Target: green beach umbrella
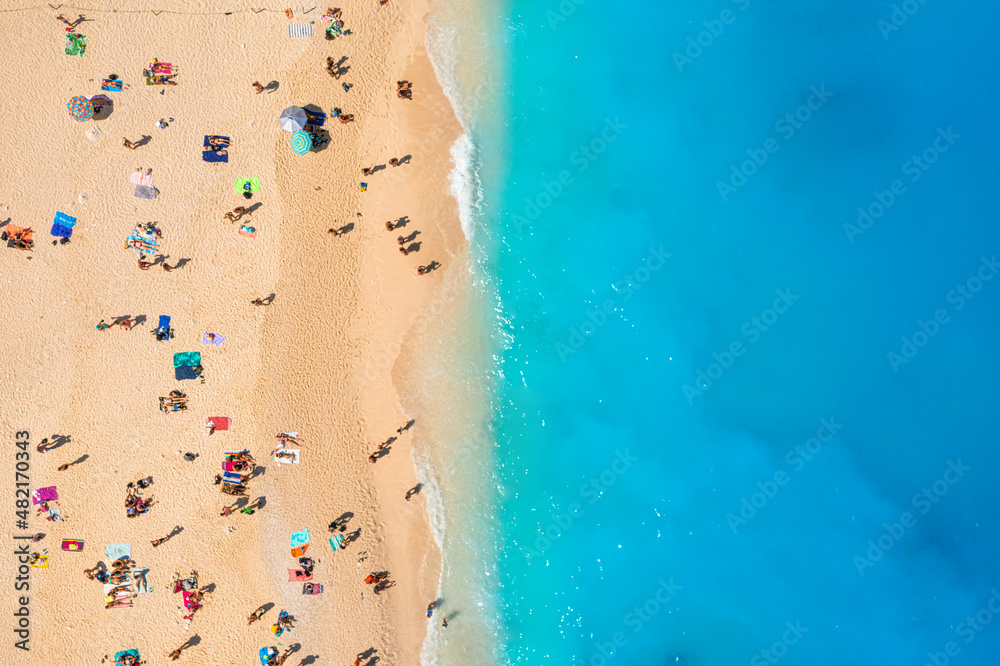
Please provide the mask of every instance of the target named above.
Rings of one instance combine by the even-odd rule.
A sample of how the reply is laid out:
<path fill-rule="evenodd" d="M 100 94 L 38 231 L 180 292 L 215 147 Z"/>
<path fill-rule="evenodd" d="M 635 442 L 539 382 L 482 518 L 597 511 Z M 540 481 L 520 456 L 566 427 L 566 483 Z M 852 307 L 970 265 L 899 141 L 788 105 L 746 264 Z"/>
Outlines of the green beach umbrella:
<path fill-rule="evenodd" d="M 67 105 L 68 110 L 71 116 L 76 120 L 82 122 L 92 118 L 94 114 L 93 106 L 90 100 L 82 96 L 76 96 L 71 99 Z"/>
<path fill-rule="evenodd" d="M 294 151 L 299 154 L 305 154 L 311 151 L 313 143 L 312 138 L 308 133 L 300 130 L 295 132 L 292 136 L 291 141 L 291 145 Z"/>

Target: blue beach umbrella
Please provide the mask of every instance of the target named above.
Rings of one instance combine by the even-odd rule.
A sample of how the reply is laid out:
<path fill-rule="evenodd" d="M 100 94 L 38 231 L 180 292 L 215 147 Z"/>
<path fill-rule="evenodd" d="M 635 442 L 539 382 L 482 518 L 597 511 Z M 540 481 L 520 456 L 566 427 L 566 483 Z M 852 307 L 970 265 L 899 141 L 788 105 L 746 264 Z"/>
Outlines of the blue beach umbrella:
<path fill-rule="evenodd" d="M 293 134 L 291 140 L 291 145 L 294 151 L 299 154 L 305 154 L 311 151 L 313 145 L 312 138 L 308 133 L 300 130 Z"/>

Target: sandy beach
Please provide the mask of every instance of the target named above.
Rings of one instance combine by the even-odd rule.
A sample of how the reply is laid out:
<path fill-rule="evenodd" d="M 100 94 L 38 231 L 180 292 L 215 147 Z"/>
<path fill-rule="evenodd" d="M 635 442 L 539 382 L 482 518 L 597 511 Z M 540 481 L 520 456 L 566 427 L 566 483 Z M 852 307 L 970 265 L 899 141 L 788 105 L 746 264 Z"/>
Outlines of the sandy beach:
<path fill-rule="evenodd" d="M 2 586 L 7 638 L 0 645 L 0 664 L 112 664 L 116 652 L 136 647 L 147 664 L 167 664 L 171 651 L 187 643 L 178 663 L 228 666 L 257 663 L 260 647 L 293 652 L 285 664 L 353 664 L 417 664 L 428 621 L 423 610 L 436 598 L 441 559 L 430 532 L 422 493 L 406 501 L 405 492 L 419 483 L 410 450 L 423 434 L 420 421 L 397 433 L 410 420 L 397 399 L 400 351 L 420 349 L 412 332 L 450 268 L 465 261 L 465 240 L 448 186 L 449 148 L 461 131 L 423 47 L 426 4 L 351 0 L 338 5 L 348 34 L 324 39 L 323 6 L 256 12 L 242 2 L 182 1 L 157 16 L 141 1 L 89 12 L 75 30 L 88 38 L 84 57 L 64 54 L 65 28 L 54 15 L 78 16 L 69 6 L 0 13 L 5 39 L 0 85 L 19 92 L 0 99 L 9 130 L 0 137 L 0 223 L 34 229 L 33 251 L 0 246 L 0 278 L 3 284 L 1 413 L 10 500 L 0 535 L 9 545 L 16 535 L 45 533 L 30 549 L 49 556 L 48 568 L 30 568 L 30 591 Z M 136 568 L 147 569 L 149 592 L 136 594 L 130 608 L 106 609 L 102 585 L 82 572 L 102 561 L 108 544 L 129 544 Z M 30 490 L 56 485 L 61 521 L 50 522 L 31 505 L 27 530 L 18 527 L 14 493 L 17 431 L 29 431 Z M 329 143 L 304 155 L 294 153 L 277 117 L 292 105 L 354 114 L 352 124 L 326 119 Z M 249 450 L 258 465 L 247 500 L 265 499 L 254 515 L 219 513 L 236 501 L 213 483 L 226 451 Z M 304 595 L 302 582 L 288 582 L 291 534 L 306 529 L 321 595 Z M 67 112 L 69 98 L 102 94 L 101 81 L 112 73 L 126 84 L 100 118 L 78 123 Z M 162 231 L 153 267 L 140 271 L 135 251 L 122 246 L 136 225 L 151 222 Z M 206 596 L 190 621 L 170 578 L 195 572 Z M 126 484 L 152 476 L 142 495 L 156 501 L 147 514 L 125 517 Z M 272 456 L 278 432 L 299 432 L 299 464 L 278 464 Z M 15 648 L 15 613 L 21 596 L 30 597 L 30 652 Z M 173 354 L 200 352 L 203 379 L 175 380 Z M 173 65 L 177 85 L 148 85 L 141 72 L 155 58 Z M 202 162 L 205 135 L 229 136 L 228 163 Z M 352 542 L 342 551 L 332 551 L 326 525 L 344 515 Z M 156 199 L 137 198 L 128 176 L 151 168 Z M 48 234 L 56 211 L 78 219 L 65 245 Z M 371 571 L 388 571 L 395 586 L 378 596 L 362 580 Z M 239 205 L 253 209 L 242 221 L 257 231 L 251 238 L 221 216 Z M 187 410 L 163 413 L 157 401 L 177 389 L 187 394 Z M 295 628 L 276 638 L 268 630 L 283 608 L 296 619 Z M 237 177 L 259 177 L 260 189 L 248 202 L 233 187 Z M 160 315 L 170 315 L 174 338 L 158 342 L 152 334 Z M 230 417 L 231 429 L 207 434 L 206 417 Z M 336 81 L 323 70 L 328 57 L 343 61 L 344 74 Z M 131 329 L 94 327 L 127 316 L 140 319 Z M 398 80 L 413 82 L 413 100 L 396 97 Z M 261 621 L 248 626 L 246 616 L 265 603 L 272 605 Z M 372 465 L 366 457 L 391 437 L 388 454 Z M 288 25 L 311 25 L 312 36 L 291 38 Z M 34 447 L 56 434 L 62 444 L 41 454 Z M 63 539 L 83 541 L 82 553 L 59 550 Z M 219 346 L 202 341 L 205 331 L 225 337 Z M 17 557 L 10 554 L 3 568 L 14 579 Z M 396 238 L 402 233 L 411 252 L 401 257 Z M 384 222 L 402 218 L 405 226 L 388 233 Z M 420 277 L 416 270 L 434 260 L 440 267 Z M 249 301 L 274 295 L 269 305 L 255 308 Z M 155 549 L 150 543 L 174 531 L 174 536 Z M 122 138 L 143 144 L 133 151 L 122 146 Z M 366 178 L 361 168 L 385 165 Z M 271 88 L 256 95 L 253 80 Z"/>

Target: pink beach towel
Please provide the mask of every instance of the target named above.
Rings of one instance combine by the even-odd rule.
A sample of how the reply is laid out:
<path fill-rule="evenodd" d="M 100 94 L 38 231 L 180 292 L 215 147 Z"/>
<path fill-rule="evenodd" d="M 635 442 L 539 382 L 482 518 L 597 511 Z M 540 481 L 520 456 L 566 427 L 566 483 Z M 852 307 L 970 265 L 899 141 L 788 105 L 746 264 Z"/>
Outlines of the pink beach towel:
<path fill-rule="evenodd" d="M 137 185 L 148 186 L 153 186 L 153 181 L 150 169 L 144 173 L 136 172 L 131 173 L 129 177 L 130 182 Z"/>
<path fill-rule="evenodd" d="M 304 570 L 288 569 L 289 578 L 289 582 L 306 582 L 312 580 L 312 574 L 307 574 Z"/>
<path fill-rule="evenodd" d="M 37 488 L 32 494 L 32 500 L 33 504 L 38 505 L 42 504 L 44 502 L 58 500 L 58 496 L 56 486 L 49 487 Z"/>

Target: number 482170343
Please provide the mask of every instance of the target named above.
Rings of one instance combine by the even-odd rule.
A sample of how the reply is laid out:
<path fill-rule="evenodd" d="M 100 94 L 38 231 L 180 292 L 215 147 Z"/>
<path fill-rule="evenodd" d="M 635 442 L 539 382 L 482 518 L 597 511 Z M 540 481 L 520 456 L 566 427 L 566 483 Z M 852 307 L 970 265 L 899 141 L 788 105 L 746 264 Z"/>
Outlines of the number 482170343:
<path fill-rule="evenodd" d="M 15 447 L 20 450 L 15 453 L 16 465 L 16 515 L 22 521 L 26 521 L 28 517 L 28 509 L 29 505 L 28 496 L 29 477 L 27 473 L 29 469 L 29 460 L 30 454 L 28 450 L 30 435 L 28 431 L 18 431 L 15 436 Z"/>

